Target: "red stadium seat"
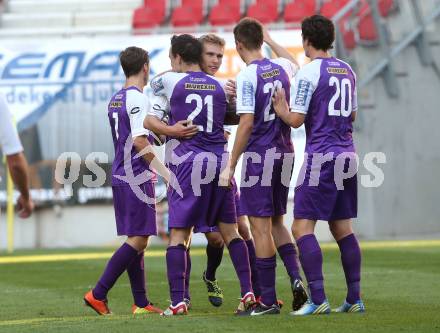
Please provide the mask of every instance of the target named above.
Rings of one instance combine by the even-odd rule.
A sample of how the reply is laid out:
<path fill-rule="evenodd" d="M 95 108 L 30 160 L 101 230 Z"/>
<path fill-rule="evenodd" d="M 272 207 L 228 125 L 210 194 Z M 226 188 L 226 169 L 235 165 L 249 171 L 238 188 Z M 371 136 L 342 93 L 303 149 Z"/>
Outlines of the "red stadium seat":
<path fill-rule="evenodd" d="M 182 0 L 182 5 L 174 9 L 171 18 L 171 22 L 173 26 L 192 26 L 200 24 L 203 20 L 203 0 Z"/>
<path fill-rule="evenodd" d="M 346 26 L 346 22 L 345 20 L 341 20 L 339 24 L 340 32 L 342 35 L 343 42 L 346 49 L 349 50 L 353 50 L 356 46 L 356 40 L 354 31 Z"/>
<path fill-rule="evenodd" d="M 360 40 L 365 41 L 376 41 L 378 37 L 377 31 L 376 28 L 373 17 L 370 13 L 360 18 L 359 25 L 358 23 L 359 36 Z"/>
<path fill-rule="evenodd" d="M 182 0 L 182 7 L 190 6 L 194 8 L 203 8 L 203 6 L 204 0 Z"/>
<path fill-rule="evenodd" d="M 331 1 L 326 2 L 321 6 L 320 11 L 321 15 L 325 16 L 329 18 L 333 17 L 333 16 L 347 4 L 349 0 L 333 0 Z"/>
<path fill-rule="evenodd" d="M 394 0 L 380 0 L 378 4 L 380 13 L 383 17 L 387 17 L 392 10 L 394 9 L 395 5 L 395 4 Z"/>
<path fill-rule="evenodd" d="M 305 17 L 310 16 L 316 13 L 316 4 L 314 0 L 295 0 L 294 2 L 290 3 L 285 7 L 284 12 L 284 22 L 295 22 L 300 23 Z"/>
<path fill-rule="evenodd" d="M 134 29 L 140 29 L 151 28 L 161 24 L 164 21 L 166 8 L 166 0 L 145 0 L 143 7 L 138 8 L 134 11 L 132 24 Z"/>
<path fill-rule="evenodd" d="M 209 20 L 210 24 L 215 26 L 222 25 L 230 25 L 234 24 L 239 21 L 241 16 L 240 7 L 240 1 L 232 0 L 221 0 L 217 5 L 212 8 L 209 16 Z"/>
<path fill-rule="evenodd" d="M 273 22 L 277 20 L 279 15 L 278 10 L 278 0 L 257 0 L 257 2 L 252 5 L 248 8 L 247 16 L 252 17 L 257 19 L 263 23 L 269 23 Z"/>

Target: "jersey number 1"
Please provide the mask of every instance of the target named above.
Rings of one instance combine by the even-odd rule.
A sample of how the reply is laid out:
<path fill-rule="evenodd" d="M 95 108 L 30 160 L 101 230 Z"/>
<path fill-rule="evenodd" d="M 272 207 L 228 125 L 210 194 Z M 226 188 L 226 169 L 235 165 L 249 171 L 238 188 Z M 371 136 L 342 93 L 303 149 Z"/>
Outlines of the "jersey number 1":
<path fill-rule="evenodd" d="M 341 81 L 336 77 L 331 75 L 329 82 L 329 86 L 336 86 L 336 92 L 332 97 L 329 103 L 328 108 L 328 112 L 329 116 L 341 116 L 347 117 L 351 115 L 352 109 L 352 88 L 350 80 L 344 77 Z M 340 98 L 340 109 L 336 109 L 335 104 Z"/>
<path fill-rule="evenodd" d="M 118 112 L 114 112 L 113 111 L 112 116 L 115 121 L 115 128 L 114 126 L 116 138 L 118 141 L 119 136 L 118 131 Z"/>

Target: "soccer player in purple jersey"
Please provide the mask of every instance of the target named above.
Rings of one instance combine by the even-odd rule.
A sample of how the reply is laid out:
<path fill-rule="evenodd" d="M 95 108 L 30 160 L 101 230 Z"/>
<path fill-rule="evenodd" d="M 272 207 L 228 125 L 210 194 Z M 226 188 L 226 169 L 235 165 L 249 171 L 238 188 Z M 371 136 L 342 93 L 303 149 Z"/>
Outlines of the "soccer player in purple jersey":
<path fill-rule="evenodd" d="M 317 220 L 327 220 L 330 230 L 339 247 L 348 290 L 345 302 L 335 311 L 340 312 L 365 312 L 365 307 L 360 297 L 361 253 L 358 242 L 353 232 L 351 219 L 357 217 L 357 162 L 352 135 L 354 121 L 357 109 L 356 77 L 350 66 L 344 62 L 331 56 L 329 52 L 334 41 L 335 32 L 333 22 L 319 14 L 305 19 L 302 23 L 303 44 L 306 56 L 312 61 L 302 68 L 296 76 L 296 84 L 291 95 L 290 110 L 282 89 L 274 97 L 275 111 L 284 122 L 296 128 L 304 123 L 306 131 L 306 156 L 303 167 L 304 179 L 295 189 L 294 204 L 294 220 L 292 231 L 298 245 L 301 263 L 310 288 L 311 298 L 295 315 L 304 315 L 330 313 L 330 307 L 325 294 L 322 267 L 323 258 L 320 247 L 314 234 L 314 230 Z"/>
<path fill-rule="evenodd" d="M 224 137 L 223 127 L 226 114 L 227 101 L 224 83 L 204 73 L 200 67 L 202 48 L 200 41 L 188 34 L 172 37 L 170 55 L 173 72 L 167 72 L 153 79 L 151 86 L 154 93 L 158 98 L 145 122 L 146 127 L 159 134 L 167 135 L 168 141 L 172 139 L 168 127 L 179 121 L 189 120 L 198 128 L 197 134 L 187 139 L 177 139 L 172 143 L 174 147 L 168 162 L 176 177 L 173 181 L 177 182 L 182 190 L 182 197 L 173 188 L 168 191 L 170 240 L 166 255 L 168 278 L 170 287 L 171 303 L 162 315 L 169 316 L 187 313 L 187 304 L 185 300 L 185 285 L 188 253 L 187 248 L 193 227 L 200 227 L 217 225 L 224 241 L 227 246 L 240 283 L 242 297 L 237 312 L 243 312 L 256 302 L 252 291 L 248 252 L 245 241 L 238 235 L 233 190 L 218 186 L 221 163 L 224 157 L 226 141 Z M 169 113 L 169 125 L 161 122 L 162 115 L 161 110 Z"/>
<path fill-rule="evenodd" d="M 229 165 L 222 174 L 222 180 L 230 182 L 240 156 L 244 151 L 243 166 L 246 176 L 242 181 L 240 189 L 241 194 L 240 203 L 243 213 L 249 216 L 252 232 L 256 246 L 256 260 L 261 292 L 261 301 L 248 315 L 280 314 L 275 291 L 276 247 L 290 276 L 293 295 L 293 308 L 298 309 L 308 299 L 300 277 L 295 248 L 290 235 L 282 222 L 286 209 L 289 186 L 283 183 L 282 174 L 284 161 L 293 157 L 293 148 L 290 128 L 275 115 L 272 105 L 272 96 L 277 86 L 290 88 L 290 81 L 296 73 L 297 66 L 293 58 L 289 56 L 290 60 L 283 58 L 267 59 L 263 56 L 261 48 L 263 43 L 264 33 L 261 23 L 254 19 L 244 17 L 234 29 L 234 34 L 237 52 L 248 66 L 237 75 L 237 113 L 241 116 Z M 255 181 L 252 185 L 248 184 L 251 178 Z M 290 173 L 288 173 L 288 183 L 290 180 Z"/>
<path fill-rule="evenodd" d="M 94 289 L 87 292 L 84 298 L 85 303 L 102 316 L 112 313 L 107 304 L 107 294 L 124 271 L 128 273 L 134 301 L 132 312 L 136 314 L 161 313 L 161 310 L 153 306 L 149 301 L 146 295 L 144 263 L 144 251 L 148 244 L 149 236 L 157 234 L 156 226 L 154 181 L 156 176 L 150 169 L 150 163 L 156 170 L 165 168 L 155 156 L 149 141 L 149 131 L 143 127 L 143 121 L 149 109 L 149 101 L 142 91 L 148 81 L 149 71 L 149 59 L 148 54 L 145 50 L 135 47 L 129 47 L 120 53 L 120 62 L 126 77 L 126 85 L 113 96 L 108 106 L 108 116 L 111 128 L 115 152 L 115 156 L 112 167 L 112 188 L 117 230 L 119 236 L 125 235 L 127 238 L 123 245 L 117 250 L 109 261 L 105 270 Z M 127 161 L 130 166 L 132 179 L 127 171 Z M 137 186 L 138 193 L 133 192 L 133 186 Z M 142 154 L 141 158 L 137 157 L 138 153 Z"/>
<path fill-rule="evenodd" d="M 208 242 L 206 249 L 207 257 L 207 266 L 203 275 L 203 279 L 207 287 L 209 301 L 215 306 L 219 306 L 222 304 L 223 294 L 215 277 L 216 271 L 222 261 L 224 243 L 216 225 L 215 227 L 195 228 L 193 232 L 204 232 Z M 201 66 L 202 70 L 210 75 L 214 76 L 222 65 L 225 43 L 224 39 L 214 34 L 209 34 L 199 37 L 203 47 Z M 256 265 L 255 245 L 250 232 L 247 216 L 240 212 L 240 197 L 235 180 L 232 184 L 232 188 L 235 194 L 235 200 L 237 215 L 238 231 L 245 241 L 248 248 L 250 263 L 252 274 L 252 285 L 257 301 L 261 296 Z M 264 41 L 270 46 L 277 56 L 290 59 L 291 57 L 287 50 L 274 41 L 266 29 L 264 29 Z M 227 85 L 228 93 L 232 98 L 236 98 L 236 93 L 235 82 L 228 82 L 232 85 Z M 227 141 L 231 132 L 231 126 L 224 126 L 225 136 Z M 188 266 L 186 283 L 189 283 L 190 266 Z M 189 299 L 189 284 L 186 289 L 187 294 L 185 298 Z"/>

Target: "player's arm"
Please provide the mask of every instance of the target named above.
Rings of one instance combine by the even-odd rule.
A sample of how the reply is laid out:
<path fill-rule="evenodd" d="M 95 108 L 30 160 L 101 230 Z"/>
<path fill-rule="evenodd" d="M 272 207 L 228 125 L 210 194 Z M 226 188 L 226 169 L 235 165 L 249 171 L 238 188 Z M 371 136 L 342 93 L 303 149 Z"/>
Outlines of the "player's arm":
<path fill-rule="evenodd" d="M 240 117 L 235 139 L 231 155 L 227 165 L 220 177 L 220 182 L 222 186 L 230 186 L 233 175 L 237 164 L 240 157 L 247 145 L 253 129 L 254 123 L 255 102 L 256 82 L 255 73 L 252 73 L 249 69 L 248 71 L 244 70 L 238 74 L 236 85 L 237 87 L 237 113 Z"/>
<path fill-rule="evenodd" d="M 240 121 L 237 129 L 236 138 L 234 142 L 233 149 L 231 154 L 230 163 L 231 168 L 235 169 L 236 166 L 241 155 L 244 151 L 247 145 L 253 129 L 254 121 L 254 113 L 245 113 L 240 116 Z"/>
<path fill-rule="evenodd" d="M 314 67 L 306 66 L 299 71 L 295 78 L 295 84 L 291 86 L 290 103 L 290 107 L 288 104 L 286 98 L 284 89 L 277 89 L 273 97 L 273 105 L 276 113 L 284 122 L 292 127 L 297 128 L 303 124 L 309 108 L 310 103 L 318 82 L 319 82 L 319 72 Z"/>
<path fill-rule="evenodd" d="M 353 123 L 356 119 L 356 118 L 358 107 L 357 88 L 356 83 L 357 81 L 356 76 L 354 72 L 351 73 L 353 73 L 354 81 L 353 97 L 352 102 L 352 106 L 351 119 Z"/>
<path fill-rule="evenodd" d="M 180 138 L 190 138 L 195 135 L 198 131 L 197 125 L 191 125 L 189 120 L 182 120 L 171 126 L 167 125 L 167 120 L 169 112 L 169 104 L 165 96 L 154 96 L 151 104 L 152 104 L 148 111 L 148 113 L 143 122 L 143 126 L 151 131 L 157 135 L 164 135 L 169 137 Z"/>
<path fill-rule="evenodd" d="M 263 34 L 264 42 L 266 42 L 270 47 L 273 51 L 277 57 L 279 57 L 287 59 L 293 63 L 299 69 L 299 65 L 295 58 L 292 56 L 288 50 L 277 43 L 272 39 L 267 29 L 264 26 L 263 30 Z"/>
<path fill-rule="evenodd" d="M 239 117 L 236 113 L 236 101 L 237 97 L 236 92 L 236 84 L 235 80 L 231 80 L 223 81 L 218 80 L 221 83 L 226 95 L 227 103 L 227 108 L 225 117 L 224 122 L 225 125 L 237 125 L 239 122 Z"/>
<path fill-rule="evenodd" d="M 0 142 L 3 152 L 6 157 L 6 161 L 12 179 L 20 194 L 19 198 L 17 200 L 17 206 L 20 218 L 26 218 L 30 216 L 34 208 L 34 205 L 30 196 L 29 189 L 29 183 L 28 165 L 25 157 L 23 153 L 23 148 L 19 139 L 17 131 L 13 123 L 12 116 L 4 98 L 0 95 Z"/>
<path fill-rule="evenodd" d="M 130 122 L 131 132 L 133 142 L 133 146 L 137 152 L 141 154 L 143 159 L 148 162 L 151 167 L 154 168 L 168 183 L 170 178 L 169 171 L 156 155 L 155 151 L 148 138 L 149 133 L 148 129 L 144 128 L 143 123 L 149 108 L 149 103 L 147 98 L 144 94 L 134 91 L 130 91 L 127 97 L 126 107 Z"/>
<path fill-rule="evenodd" d="M 141 135 L 133 138 L 133 145 L 136 151 L 142 154 L 143 159 L 149 163 L 150 167 L 152 167 L 158 174 L 162 176 L 168 184 L 170 180 L 170 172 L 158 157 L 155 152 L 153 147 L 149 141 L 147 135 Z"/>
<path fill-rule="evenodd" d="M 157 117 L 152 115 L 148 115 L 144 121 L 144 127 L 152 131 L 157 134 L 161 135 L 165 135 L 170 137 L 188 139 L 192 137 L 198 133 L 198 129 L 196 125 L 192 125 L 192 122 L 189 120 L 182 120 L 171 126 L 163 122 Z"/>
<path fill-rule="evenodd" d="M 305 118 L 305 114 L 294 112 L 290 112 L 290 109 L 286 99 L 285 92 L 283 88 L 276 90 L 273 97 L 273 106 L 277 115 L 281 118 L 281 120 L 290 126 L 294 128 L 298 128 L 303 125 Z"/>
<path fill-rule="evenodd" d="M 29 191 L 29 181 L 28 166 L 24 153 L 20 152 L 18 153 L 6 156 L 7 165 L 12 179 L 17 188 L 20 193 L 20 195 L 17 201 L 17 208 L 19 212 L 19 216 L 22 218 L 26 218 L 30 216 L 34 208 L 34 205 L 31 199 Z"/>
<path fill-rule="evenodd" d="M 191 120 L 182 120 L 171 126 L 165 121 L 168 117 L 170 110 L 169 99 L 171 95 L 170 82 L 172 74 L 168 74 L 166 73 L 161 76 L 156 76 L 150 83 L 154 96 L 151 106 L 148 111 L 143 123 L 144 127 L 159 135 L 165 135 L 171 137 L 188 139 L 198 133 L 198 129 L 196 125 L 192 125 Z"/>

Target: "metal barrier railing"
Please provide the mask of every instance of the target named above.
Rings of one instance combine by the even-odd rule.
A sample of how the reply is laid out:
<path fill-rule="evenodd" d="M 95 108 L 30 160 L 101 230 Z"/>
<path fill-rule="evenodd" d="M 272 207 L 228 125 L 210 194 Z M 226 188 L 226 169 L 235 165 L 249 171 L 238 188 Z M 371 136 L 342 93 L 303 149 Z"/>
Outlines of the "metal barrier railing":
<path fill-rule="evenodd" d="M 341 21 L 351 12 L 356 12 L 362 4 L 368 3 L 378 38 L 378 52 L 382 53 L 381 60 L 377 62 L 369 68 L 363 76 L 360 76 L 358 87 L 362 88 L 369 84 L 377 76 L 381 75 L 385 82 L 386 90 L 389 96 L 394 98 L 399 96 L 399 89 L 394 68 L 393 59 L 410 45 L 415 45 L 422 64 L 426 66 L 431 66 L 440 80 L 440 70 L 436 64 L 426 37 L 426 27 L 440 17 L 440 4 L 434 6 L 429 16 L 424 19 L 421 13 L 420 5 L 420 1 L 416 0 L 410 0 L 413 14 L 417 25 L 414 30 L 405 37 L 394 47 L 390 47 L 388 37 L 388 29 L 386 21 L 381 18 L 378 5 L 380 0 L 353 0 L 348 3 L 332 18 L 336 27 L 336 37 L 335 46 L 336 56 L 353 63 L 353 59 L 350 55 L 344 44 L 343 38 L 340 27 Z"/>

